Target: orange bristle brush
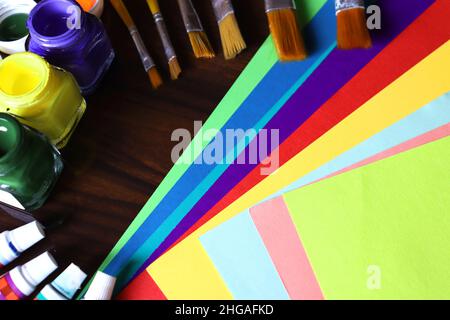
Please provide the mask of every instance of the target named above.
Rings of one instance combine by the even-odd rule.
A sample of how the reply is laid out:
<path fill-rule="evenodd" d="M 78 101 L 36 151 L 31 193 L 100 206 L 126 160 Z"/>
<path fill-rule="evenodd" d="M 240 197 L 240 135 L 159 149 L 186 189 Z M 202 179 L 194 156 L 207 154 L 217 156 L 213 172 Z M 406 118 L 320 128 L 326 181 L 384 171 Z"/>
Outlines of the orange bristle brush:
<path fill-rule="evenodd" d="M 266 13 L 269 21 L 269 26 L 278 56 L 281 61 L 294 61 L 303 60 L 307 55 L 303 38 L 301 34 L 297 19 L 296 10 L 293 0 L 265 0 Z"/>
<path fill-rule="evenodd" d="M 372 44 L 371 38 L 367 26 L 365 11 L 364 0 L 335 0 L 337 23 L 337 45 L 339 49 L 371 48 Z"/>
<path fill-rule="evenodd" d="M 124 4 L 121 0 L 111 0 L 111 3 L 116 11 L 119 15 L 128 28 L 128 29 L 138 51 L 145 70 L 147 72 L 153 88 L 158 88 L 162 84 L 162 80 L 159 73 L 153 60 L 149 54 L 144 44 L 137 28 L 133 20 Z"/>
<path fill-rule="evenodd" d="M 183 20 L 194 54 L 196 58 L 213 58 L 215 55 L 214 51 L 206 34 L 203 27 L 199 17 L 191 1 L 192 0 L 178 0 L 178 4 L 182 15 Z"/>

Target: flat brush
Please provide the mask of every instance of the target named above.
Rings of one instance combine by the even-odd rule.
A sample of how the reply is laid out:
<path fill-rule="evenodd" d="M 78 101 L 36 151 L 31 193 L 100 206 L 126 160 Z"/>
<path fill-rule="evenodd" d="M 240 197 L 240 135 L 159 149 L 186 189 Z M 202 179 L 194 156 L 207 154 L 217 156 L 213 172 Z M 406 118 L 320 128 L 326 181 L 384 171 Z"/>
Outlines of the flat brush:
<path fill-rule="evenodd" d="M 191 1 L 192 0 L 178 0 L 178 4 L 182 15 L 183 20 L 194 54 L 196 58 L 213 58 L 215 54 L 210 43 L 208 38 L 204 30 L 198 15 Z"/>
<path fill-rule="evenodd" d="M 368 48 L 372 46 L 371 38 L 367 26 L 365 11 L 364 0 L 335 0 L 336 13 L 337 19 L 337 45 L 339 49 L 345 49 Z"/>
<path fill-rule="evenodd" d="M 235 15 L 231 0 L 211 0 L 214 10 L 220 33 L 224 54 L 225 59 L 231 59 L 235 57 L 246 48 L 246 44 L 243 38 L 238 25 Z"/>
<path fill-rule="evenodd" d="M 145 46 L 138 30 L 132 18 L 124 4 L 122 0 L 111 0 L 111 3 L 118 14 L 126 25 L 134 42 L 141 59 L 145 70 L 148 74 L 151 83 L 154 89 L 158 88 L 162 84 L 162 80 L 154 62 L 147 50 Z"/>
<path fill-rule="evenodd" d="M 294 61 L 303 60 L 307 55 L 305 48 L 304 41 L 300 31 L 297 18 L 295 5 L 293 0 L 265 0 L 265 8 L 269 23 L 269 26 L 278 56 L 281 61 Z"/>
<path fill-rule="evenodd" d="M 168 61 L 171 79 L 174 80 L 178 79 L 181 72 L 181 69 L 174 49 L 169 37 L 165 22 L 161 13 L 158 2 L 157 0 L 147 0 L 147 3 L 153 15 L 164 49 L 166 57 Z"/>

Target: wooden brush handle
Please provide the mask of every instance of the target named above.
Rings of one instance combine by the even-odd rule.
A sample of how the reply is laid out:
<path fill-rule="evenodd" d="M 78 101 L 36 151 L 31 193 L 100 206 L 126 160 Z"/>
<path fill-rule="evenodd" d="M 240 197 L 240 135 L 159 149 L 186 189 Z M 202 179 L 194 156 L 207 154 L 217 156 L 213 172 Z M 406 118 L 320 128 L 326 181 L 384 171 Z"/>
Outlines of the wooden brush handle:
<path fill-rule="evenodd" d="M 196 11 L 191 1 L 192 0 L 177 0 L 182 16 L 184 24 L 187 32 L 203 32 L 203 27 Z"/>
<path fill-rule="evenodd" d="M 124 4 L 122 0 L 110 0 L 112 5 L 123 21 L 129 29 L 136 25 L 135 24 L 128 10 Z"/>

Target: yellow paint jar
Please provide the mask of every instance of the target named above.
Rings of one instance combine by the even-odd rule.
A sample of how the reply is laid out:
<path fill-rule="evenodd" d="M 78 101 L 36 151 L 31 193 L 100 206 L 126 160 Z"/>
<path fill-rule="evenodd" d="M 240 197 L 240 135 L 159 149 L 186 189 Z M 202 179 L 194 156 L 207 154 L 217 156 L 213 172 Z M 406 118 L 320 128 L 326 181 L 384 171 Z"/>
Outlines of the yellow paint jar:
<path fill-rule="evenodd" d="M 65 146 L 86 109 L 86 103 L 75 80 L 71 74 L 59 68 L 50 65 L 43 58 L 31 53 L 18 53 L 10 56 L 0 62 L 0 112 L 6 112 L 12 114 L 21 122 L 45 134 L 58 149 Z"/>

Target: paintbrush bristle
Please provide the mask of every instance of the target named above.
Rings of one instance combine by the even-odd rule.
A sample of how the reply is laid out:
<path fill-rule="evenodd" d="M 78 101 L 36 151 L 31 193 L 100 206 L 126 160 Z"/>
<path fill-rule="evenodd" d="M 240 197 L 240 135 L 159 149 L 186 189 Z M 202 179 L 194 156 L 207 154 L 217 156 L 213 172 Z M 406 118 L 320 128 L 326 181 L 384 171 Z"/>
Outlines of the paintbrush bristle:
<path fill-rule="evenodd" d="M 366 21 L 365 10 L 362 8 L 356 8 L 352 9 L 344 10 L 337 14 L 337 44 L 339 49 L 371 48 L 372 44 L 371 38 L 367 26 Z"/>
<path fill-rule="evenodd" d="M 235 57 L 246 48 L 246 44 L 243 38 L 238 25 L 235 15 L 232 13 L 226 16 L 219 24 L 220 33 L 224 54 L 225 59 L 231 59 Z"/>
<path fill-rule="evenodd" d="M 287 9 L 271 11 L 267 13 L 269 24 L 269 26 L 276 49 L 280 60 L 283 61 L 293 61 L 305 59 L 307 55 L 303 38 L 300 31 L 295 10 L 288 8 Z"/>
<path fill-rule="evenodd" d="M 188 32 L 189 39 L 195 56 L 197 58 L 211 58 L 215 57 L 215 53 L 214 52 L 207 36 L 205 32 L 201 31 L 198 31 L 194 32 Z"/>
<path fill-rule="evenodd" d="M 160 86 L 162 85 L 162 80 L 160 75 L 156 67 L 153 67 L 148 70 L 148 75 L 153 88 L 156 89 Z"/>
<path fill-rule="evenodd" d="M 178 61 L 177 57 L 175 57 L 171 59 L 168 64 L 169 64 L 170 75 L 172 80 L 177 80 L 181 72 L 181 68 Z"/>

